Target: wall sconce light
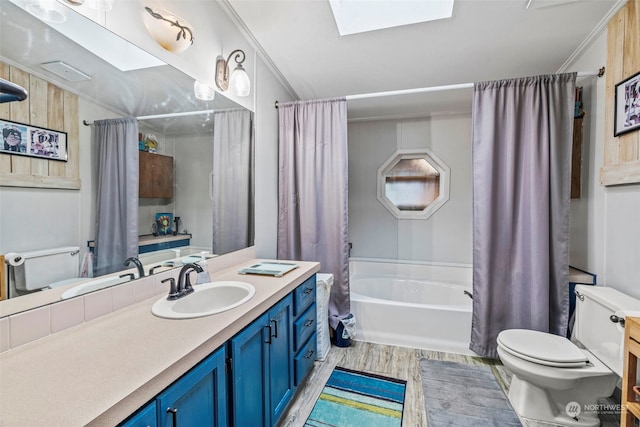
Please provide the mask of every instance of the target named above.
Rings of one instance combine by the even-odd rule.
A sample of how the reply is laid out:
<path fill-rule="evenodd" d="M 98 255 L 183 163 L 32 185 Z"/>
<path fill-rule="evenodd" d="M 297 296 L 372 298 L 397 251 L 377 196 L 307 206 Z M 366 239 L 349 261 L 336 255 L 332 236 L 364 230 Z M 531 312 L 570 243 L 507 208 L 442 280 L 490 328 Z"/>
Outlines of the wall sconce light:
<path fill-rule="evenodd" d="M 196 98 L 202 100 L 206 101 L 210 101 L 214 99 L 215 95 L 215 89 L 207 84 L 196 80 L 194 83 L 194 93 Z"/>
<path fill-rule="evenodd" d="M 193 44 L 194 39 L 193 32 L 190 25 L 183 19 L 166 11 L 160 10 L 155 11 L 148 7 L 145 7 L 145 11 L 143 19 L 145 26 L 154 39 L 165 49 L 174 53 L 180 53 L 184 51 Z"/>
<path fill-rule="evenodd" d="M 238 49 L 230 53 L 226 61 L 223 58 L 219 57 L 216 62 L 216 76 L 215 80 L 217 86 L 220 90 L 225 91 L 231 87 L 233 93 L 238 96 L 249 96 L 251 83 L 248 75 L 242 66 L 242 64 L 245 60 L 245 54 L 242 50 Z M 236 63 L 236 67 L 230 77 L 229 74 L 229 62 L 233 56 Z"/>

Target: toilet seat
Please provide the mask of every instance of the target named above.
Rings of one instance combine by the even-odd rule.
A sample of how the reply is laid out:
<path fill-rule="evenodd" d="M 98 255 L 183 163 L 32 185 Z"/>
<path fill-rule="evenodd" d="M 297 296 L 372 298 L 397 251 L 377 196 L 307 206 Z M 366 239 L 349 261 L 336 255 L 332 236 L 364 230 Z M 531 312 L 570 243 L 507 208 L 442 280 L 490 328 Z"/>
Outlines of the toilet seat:
<path fill-rule="evenodd" d="M 527 361 L 547 366 L 562 368 L 580 368 L 586 366 L 589 361 L 585 353 L 568 339 L 557 335 L 531 330 L 515 329 L 501 331 L 497 338 L 498 345 L 506 351 L 514 356 Z"/>

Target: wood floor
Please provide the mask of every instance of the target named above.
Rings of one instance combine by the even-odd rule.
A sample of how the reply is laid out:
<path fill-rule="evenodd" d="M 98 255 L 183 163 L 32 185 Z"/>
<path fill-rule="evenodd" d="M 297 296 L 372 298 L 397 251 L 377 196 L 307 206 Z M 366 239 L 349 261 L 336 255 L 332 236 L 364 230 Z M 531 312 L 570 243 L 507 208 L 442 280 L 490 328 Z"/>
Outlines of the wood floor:
<path fill-rule="evenodd" d="M 407 381 L 402 427 L 427 426 L 421 375 L 419 361 L 424 358 L 453 361 L 465 363 L 490 365 L 503 390 L 508 391 L 511 376 L 499 362 L 468 356 L 409 348 L 375 344 L 353 341 L 350 347 L 342 348 L 333 346 L 325 361 L 316 363 L 306 382 L 280 423 L 280 427 L 298 427 L 303 426 L 324 386 L 335 366 L 399 378 Z M 619 427 L 618 417 L 612 416 L 601 417 L 604 427 Z M 548 426 L 548 424 L 523 420 L 523 425 L 530 427 Z"/>

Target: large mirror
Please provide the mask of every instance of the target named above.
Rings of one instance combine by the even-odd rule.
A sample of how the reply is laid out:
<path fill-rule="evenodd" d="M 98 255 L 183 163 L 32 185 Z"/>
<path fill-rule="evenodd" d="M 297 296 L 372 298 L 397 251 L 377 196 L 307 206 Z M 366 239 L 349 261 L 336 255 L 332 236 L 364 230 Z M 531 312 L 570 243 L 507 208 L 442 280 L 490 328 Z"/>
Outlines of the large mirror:
<path fill-rule="evenodd" d="M 175 254 L 173 258 L 205 251 L 212 255 L 225 253 L 253 245 L 253 190 L 250 184 L 242 198 L 250 208 L 242 220 L 246 228 L 241 237 L 229 232 L 238 226 L 224 221 L 238 221 L 235 207 L 226 205 L 225 193 L 239 191 L 228 183 L 233 181 L 215 161 L 231 142 L 224 139 L 228 132 L 223 128 L 230 125 L 237 112 L 246 110 L 218 92 L 212 101 L 198 100 L 194 94 L 194 79 L 158 59 L 158 65 L 123 72 L 104 59 L 108 55 L 96 55 L 17 6 L 18 0 L 1 0 L 0 5 L 0 61 L 78 95 L 80 179 L 80 190 L 10 187 L 0 186 L 0 254 L 17 253 L 64 246 L 78 246 L 83 259 L 95 237 L 96 169 L 95 151 L 91 139 L 91 128 L 81 122 L 126 116 L 139 117 L 140 139 L 156 140 L 155 154 L 172 158 L 174 168 L 173 197 L 140 197 L 138 230 L 141 240 L 154 239 L 153 233 L 158 231 L 157 214 L 170 213 L 173 217 L 172 232 L 156 237 L 166 239 L 188 237 L 187 248 L 181 253 L 164 249 L 169 255 L 144 251 L 147 261 L 158 263 Z M 67 25 L 72 21 L 92 30 L 90 34 L 84 32 L 83 37 L 103 40 L 119 37 L 67 7 Z M 41 66 L 52 62 L 78 71 L 89 76 L 89 80 L 70 81 Z M 151 56 L 120 38 L 135 57 Z M 252 146 L 245 166 L 252 181 L 253 153 Z M 2 104 L 0 118 L 9 119 L 10 104 Z M 47 303 L 43 290 L 33 300 L 35 306 Z M 253 134 L 253 113 L 249 112 L 249 132 Z M 34 293 L 27 293 L 19 299 L 29 299 Z M 27 303 L 20 305 L 21 309 L 33 308 Z M 32 92 L 31 102 L 36 101 L 37 92 Z M 12 313 L 0 310 L 0 317 Z M 166 248 L 172 246 L 165 244 L 153 248 Z M 160 118 L 141 118 L 154 115 Z"/>

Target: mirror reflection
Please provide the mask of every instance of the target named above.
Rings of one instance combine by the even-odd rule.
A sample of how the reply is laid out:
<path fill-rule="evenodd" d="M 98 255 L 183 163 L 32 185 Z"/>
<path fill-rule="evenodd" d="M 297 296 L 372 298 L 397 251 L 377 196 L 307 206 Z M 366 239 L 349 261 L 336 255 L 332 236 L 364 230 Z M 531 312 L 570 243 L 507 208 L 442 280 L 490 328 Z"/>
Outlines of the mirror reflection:
<path fill-rule="evenodd" d="M 402 159 L 397 162 L 385 176 L 385 195 L 400 211 L 422 211 L 439 196 L 440 173 L 425 159 Z"/>
<path fill-rule="evenodd" d="M 65 290 L 75 288 L 77 283 L 91 282 L 91 286 L 83 286 L 87 292 L 176 266 L 251 246 L 254 238 L 253 173 L 253 114 L 218 93 L 212 101 L 195 98 L 193 78 L 160 61 L 161 65 L 123 72 L 46 25 L 9 1 L 0 2 L 0 77 L 13 81 L 17 77 L 28 90 L 29 98 L 20 104 L 2 104 L 0 118 L 26 123 L 35 118 L 38 125 L 67 132 L 76 142 L 66 168 L 76 159 L 79 169 L 67 187 L 36 187 L 9 177 L 27 164 L 31 175 L 60 173 L 41 160 L 16 161 L 16 156 L 0 153 L 0 205 L 0 254 L 5 254 L 8 270 L 9 296 L 34 300 L 34 306 L 48 303 L 43 296 L 49 286 L 62 283 Z M 121 223 L 115 227 L 132 227 L 138 237 L 136 257 L 143 269 L 131 262 L 125 265 L 126 256 L 114 263 L 109 279 L 93 280 L 86 276 L 99 275 L 95 268 L 96 233 L 100 226 L 97 210 L 99 177 L 98 152 L 92 128 L 80 123 L 128 116 L 138 117 L 136 137 L 140 157 L 136 170 L 140 197 L 137 201 L 137 224 Z M 67 64 L 90 76 L 90 80 L 70 82 L 40 66 L 51 61 Z M 173 193 L 145 193 L 144 186 L 166 185 Z M 39 251 L 62 247 L 60 255 L 32 256 Z M 51 102 L 51 91 L 60 91 L 65 108 Z M 84 25 L 100 26 L 71 11 L 68 21 L 85 20 Z M 66 99 L 78 95 L 75 112 Z M 150 165 L 153 173 L 143 176 L 142 170 Z M 35 259 L 40 266 L 25 268 Z M 54 300 L 60 299 L 60 292 L 52 292 Z M 165 169 L 155 166 L 165 161 Z M 0 316 L 10 314 L 2 310 Z"/>

